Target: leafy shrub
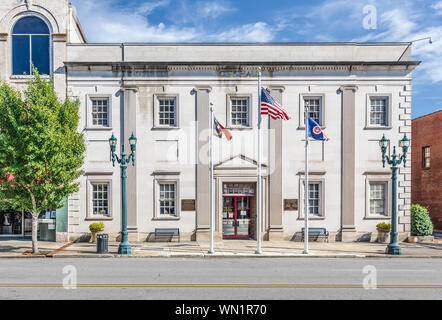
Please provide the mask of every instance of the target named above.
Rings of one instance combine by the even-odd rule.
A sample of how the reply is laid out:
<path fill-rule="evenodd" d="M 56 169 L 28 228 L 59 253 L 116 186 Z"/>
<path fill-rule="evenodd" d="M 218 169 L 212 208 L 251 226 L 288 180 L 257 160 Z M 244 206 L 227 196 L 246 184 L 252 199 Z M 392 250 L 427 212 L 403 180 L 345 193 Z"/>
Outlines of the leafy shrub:
<path fill-rule="evenodd" d="M 90 231 L 93 232 L 97 232 L 103 230 L 105 226 L 103 222 L 97 222 L 95 223 L 91 223 L 89 226 Z"/>
<path fill-rule="evenodd" d="M 430 218 L 427 208 L 417 204 L 411 206 L 411 231 L 413 235 L 420 236 L 429 236 L 433 234 L 433 225 Z"/>
<path fill-rule="evenodd" d="M 391 227 L 391 223 L 381 222 L 380 224 L 379 222 L 376 226 L 377 229 L 386 230 L 390 231 L 392 226 Z"/>

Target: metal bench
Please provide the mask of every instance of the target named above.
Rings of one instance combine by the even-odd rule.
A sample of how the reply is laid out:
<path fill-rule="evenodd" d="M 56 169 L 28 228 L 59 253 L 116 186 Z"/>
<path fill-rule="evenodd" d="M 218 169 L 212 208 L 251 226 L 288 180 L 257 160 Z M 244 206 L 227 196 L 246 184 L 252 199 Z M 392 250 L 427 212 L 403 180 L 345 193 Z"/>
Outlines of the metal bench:
<path fill-rule="evenodd" d="M 179 228 L 155 228 L 155 240 L 156 240 L 158 236 L 168 236 L 172 240 L 174 236 L 178 236 L 178 242 L 180 242 L 180 233 Z"/>
<path fill-rule="evenodd" d="M 325 229 L 327 228 L 308 228 L 309 238 L 309 239 L 312 238 L 315 240 L 317 240 L 319 238 L 325 238 L 326 242 L 328 242 L 329 232 Z M 305 234 L 304 233 L 305 228 L 302 228 L 302 241 L 304 241 Z"/>

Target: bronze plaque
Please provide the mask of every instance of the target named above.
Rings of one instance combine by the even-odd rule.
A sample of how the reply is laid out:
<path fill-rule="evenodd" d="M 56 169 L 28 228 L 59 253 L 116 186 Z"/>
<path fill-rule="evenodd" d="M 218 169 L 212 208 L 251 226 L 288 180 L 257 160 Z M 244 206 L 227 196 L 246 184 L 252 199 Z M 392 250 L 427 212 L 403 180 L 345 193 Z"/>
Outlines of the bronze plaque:
<path fill-rule="evenodd" d="M 181 205 L 181 211 L 195 211 L 196 209 L 196 200 L 192 199 L 183 199 Z"/>
<path fill-rule="evenodd" d="M 298 199 L 284 199 L 284 210 L 287 211 L 297 211 L 298 209 Z"/>

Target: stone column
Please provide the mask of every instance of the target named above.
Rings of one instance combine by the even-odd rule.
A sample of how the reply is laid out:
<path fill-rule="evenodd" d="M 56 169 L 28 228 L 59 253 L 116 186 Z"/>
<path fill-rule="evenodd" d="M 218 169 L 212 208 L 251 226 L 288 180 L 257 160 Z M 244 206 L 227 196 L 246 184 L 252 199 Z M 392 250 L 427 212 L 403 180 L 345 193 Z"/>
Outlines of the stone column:
<path fill-rule="evenodd" d="M 136 119 L 137 109 L 137 94 L 138 90 L 135 88 L 123 88 L 122 90 L 123 106 L 122 104 L 123 109 L 121 115 L 121 126 L 120 143 L 124 143 L 124 150 L 126 154 L 131 154 L 130 145 L 128 140 L 133 132 L 136 137 L 137 133 L 136 131 L 137 125 Z M 128 164 L 127 173 L 127 226 L 129 238 L 130 241 L 138 241 L 137 206 L 137 160 L 134 167 L 132 164 Z M 137 145 L 137 149 L 144 146 Z"/>
<path fill-rule="evenodd" d="M 210 100 L 209 95 L 211 91 L 211 87 L 207 86 L 199 86 L 194 89 L 196 96 L 196 116 L 197 130 L 196 167 L 196 239 L 208 239 L 210 228 L 210 219 L 209 184 L 210 177 L 208 157 L 209 129 L 209 106 Z"/>
<path fill-rule="evenodd" d="M 355 171 L 356 165 L 355 146 L 356 142 L 355 137 L 356 130 L 355 107 L 355 94 L 358 89 L 357 85 L 344 85 L 339 89 L 342 94 L 342 119 L 341 124 L 342 128 L 341 147 L 342 152 L 341 157 L 341 206 L 342 210 L 341 225 L 341 241 L 351 241 L 355 240 L 356 233 L 355 224 Z"/>
<path fill-rule="evenodd" d="M 283 238 L 282 214 L 283 210 L 282 199 L 282 144 L 282 132 L 283 120 L 275 120 L 268 117 L 269 121 L 269 139 L 268 144 L 269 170 L 269 187 L 268 191 L 269 199 L 269 225 L 266 240 Z M 282 86 L 270 86 L 271 96 L 283 106 L 282 94 L 286 89 Z"/>

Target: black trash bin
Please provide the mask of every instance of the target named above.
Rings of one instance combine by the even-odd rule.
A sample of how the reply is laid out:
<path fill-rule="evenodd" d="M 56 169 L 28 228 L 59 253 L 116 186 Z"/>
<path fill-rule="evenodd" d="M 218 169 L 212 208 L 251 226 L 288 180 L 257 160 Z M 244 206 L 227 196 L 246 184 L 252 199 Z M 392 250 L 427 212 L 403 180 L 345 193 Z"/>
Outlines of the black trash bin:
<path fill-rule="evenodd" d="M 108 234 L 98 234 L 97 237 L 97 253 L 100 254 L 108 253 Z"/>

